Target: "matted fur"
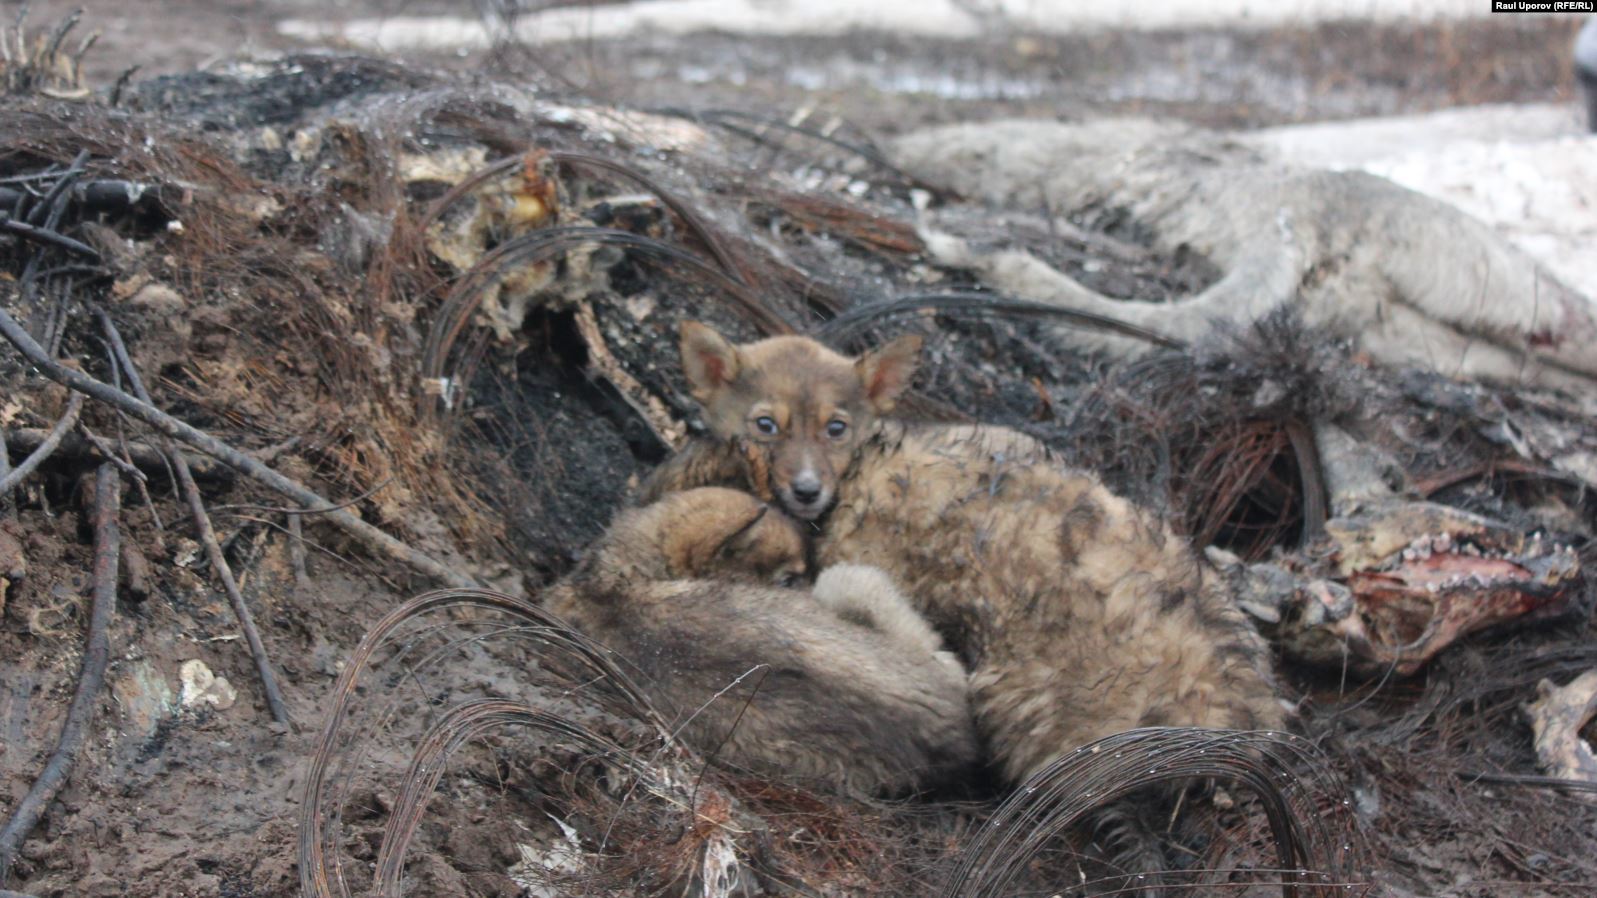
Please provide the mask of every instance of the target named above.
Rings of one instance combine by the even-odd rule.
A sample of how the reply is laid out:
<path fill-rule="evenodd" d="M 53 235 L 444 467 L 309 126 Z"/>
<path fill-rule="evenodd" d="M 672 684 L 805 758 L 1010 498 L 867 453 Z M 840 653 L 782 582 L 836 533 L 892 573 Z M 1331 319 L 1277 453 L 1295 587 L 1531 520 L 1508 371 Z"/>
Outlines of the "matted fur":
<path fill-rule="evenodd" d="M 792 521 L 745 492 L 708 488 L 673 494 L 650 506 L 623 512 L 579 568 L 547 592 L 546 606 L 585 634 L 607 645 L 640 669 L 645 690 L 675 718 L 688 742 L 725 765 L 746 768 L 767 776 L 869 794 L 902 793 L 925 787 L 976 761 L 978 752 L 963 670 L 919 639 L 902 639 L 893 631 L 849 622 L 804 592 L 765 585 L 804 570 L 804 544 Z M 841 600 L 854 606 L 887 607 L 900 602 L 899 615 L 913 615 L 884 575 L 848 583 Z"/>
<path fill-rule="evenodd" d="M 1035 440 L 1001 427 L 910 426 L 878 417 L 898 394 L 870 397 L 860 372 L 878 363 L 880 350 L 852 361 L 803 338 L 778 338 L 732 348 L 723 379 L 693 385 L 717 438 L 692 444 L 658 470 L 644 490 L 647 496 L 714 483 L 750 483 L 765 495 L 783 496 L 782 472 L 767 461 L 783 451 L 779 440 L 755 440 L 737 427 L 753 402 L 771 403 L 771 396 L 837 397 L 853 431 L 816 550 L 818 564 L 864 563 L 885 571 L 969 664 L 977 719 L 1006 775 L 1017 782 L 1074 747 L 1131 728 L 1160 725 L 1244 728 L 1279 728 L 1284 717 L 1271 682 L 1267 647 L 1191 547 L 1155 515 L 1114 495 L 1089 474 L 1068 469 Z M 790 428 L 801 437 L 816 427 L 810 421 Z M 811 400 L 810 414 L 835 414 Z M 906 384 L 909 372 L 899 370 L 893 382 Z"/>

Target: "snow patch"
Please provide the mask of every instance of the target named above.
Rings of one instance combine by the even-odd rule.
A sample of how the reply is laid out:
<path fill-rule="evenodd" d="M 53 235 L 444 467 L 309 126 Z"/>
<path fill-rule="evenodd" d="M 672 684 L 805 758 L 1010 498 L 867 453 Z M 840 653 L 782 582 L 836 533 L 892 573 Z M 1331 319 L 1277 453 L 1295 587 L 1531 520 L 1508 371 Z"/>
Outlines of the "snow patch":
<path fill-rule="evenodd" d="M 770 35 L 831 35 L 866 29 L 948 38 L 973 37 L 988 31 L 1062 33 L 1099 29 L 1148 29 L 1195 26 L 1264 27 L 1352 19 L 1383 22 L 1470 18 L 1484 14 L 1484 0 L 1299 0 L 1288 4 L 1272 0 L 1140 0 L 1136 4 L 1083 3 L 1078 0 L 698 0 L 645 0 L 637 2 L 591 7 L 566 7 L 526 13 L 516 20 L 514 38 L 529 44 L 616 37 L 642 33 L 680 34 L 701 31 Z M 369 49 L 477 49 L 488 45 L 493 32 L 480 20 L 456 16 L 399 16 L 352 20 L 342 24 L 310 19 L 289 19 L 278 24 L 280 33 L 303 40 L 340 40 Z"/>

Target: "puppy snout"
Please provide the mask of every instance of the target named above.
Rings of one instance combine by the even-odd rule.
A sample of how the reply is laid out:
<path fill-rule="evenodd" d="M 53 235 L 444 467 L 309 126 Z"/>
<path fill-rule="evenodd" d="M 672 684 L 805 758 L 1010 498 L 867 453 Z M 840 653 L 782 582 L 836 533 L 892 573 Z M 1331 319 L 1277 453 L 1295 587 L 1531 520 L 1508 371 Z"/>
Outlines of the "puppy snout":
<path fill-rule="evenodd" d="M 803 505 L 813 505 L 822 497 L 823 485 L 819 478 L 811 474 L 801 474 L 792 481 L 791 490 L 794 500 Z"/>

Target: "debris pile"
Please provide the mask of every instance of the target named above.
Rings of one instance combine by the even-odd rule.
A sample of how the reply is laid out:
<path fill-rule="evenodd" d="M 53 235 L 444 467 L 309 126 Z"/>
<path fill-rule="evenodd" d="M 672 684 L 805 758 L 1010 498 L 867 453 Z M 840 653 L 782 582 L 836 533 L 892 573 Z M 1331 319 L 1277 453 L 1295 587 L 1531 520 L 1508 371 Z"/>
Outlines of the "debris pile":
<path fill-rule="evenodd" d="M 1431 370 L 1382 368 L 1286 313 L 1193 343 L 1117 319 L 995 293 L 926 250 L 920 215 L 965 241 L 1025 243 L 1109 302 L 1152 307 L 1214 283 L 1212 261 L 1150 244 L 1124 208 L 1071 219 L 976 205 L 950 184 L 907 173 L 882 149 L 817 128 L 721 111 L 624 111 L 357 57 L 303 56 L 231 71 L 134 81 L 82 102 L 18 81 L 0 117 L 0 475 L 0 724 L 5 750 L 0 886 L 57 895 L 122 879 L 139 895 L 211 888 L 235 895 L 398 893 L 401 876 L 429 894 L 733 893 L 945 894 L 1094 893 L 1119 880 L 1073 823 L 1085 802 L 1179 776 L 1233 783 L 1199 796 L 1167 836 L 1191 864 L 1174 874 L 1195 890 L 1297 884 L 1302 895 L 1450 886 L 1459 872 L 1536 895 L 1597 884 L 1591 806 L 1559 796 L 1573 770 L 1542 773 L 1519 705 L 1597 664 L 1587 580 L 1597 508 L 1577 460 L 1597 457 L 1597 427 L 1575 396 L 1455 382 Z M 700 427 L 677 364 L 676 324 L 699 318 L 734 336 L 810 332 L 850 350 L 912 328 L 928 338 L 927 362 L 908 413 L 929 419 L 994 421 L 1023 430 L 1169 516 L 1220 560 L 1281 646 L 1303 736 L 1140 732 L 1063 762 L 1005 802 L 980 792 L 885 807 L 738 776 L 691 754 L 630 683 L 627 663 L 539 611 L 537 589 L 569 568 L 642 474 Z M 79 763 L 37 799 L 22 799 L 56 734 Z M 1065 327 L 1143 346 L 1133 360 L 1078 350 L 1056 338 Z M 83 618 L 92 622 L 78 698 L 65 710 Z M 75 848 L 103 824 L 118 844 L 92 857 Z M 81 494 L 97 527 L 93 552 L 75 530 Z M 401 604 L 427 584 L 452 588 Z"/>

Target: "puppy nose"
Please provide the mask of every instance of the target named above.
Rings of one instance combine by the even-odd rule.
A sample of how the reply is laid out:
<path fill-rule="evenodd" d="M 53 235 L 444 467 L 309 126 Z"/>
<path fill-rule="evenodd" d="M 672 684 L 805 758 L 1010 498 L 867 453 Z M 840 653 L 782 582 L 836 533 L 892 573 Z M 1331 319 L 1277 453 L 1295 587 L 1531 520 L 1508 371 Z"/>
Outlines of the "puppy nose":
<path fill-rule="evenodd" d="M 813 504 L 819 499 L 822 493 L 822 485 L 818 478 L 808 477 L 810 478 L 801 477 L 795 479 L 791 487 L 794 499 L 805 505 Z"/>

